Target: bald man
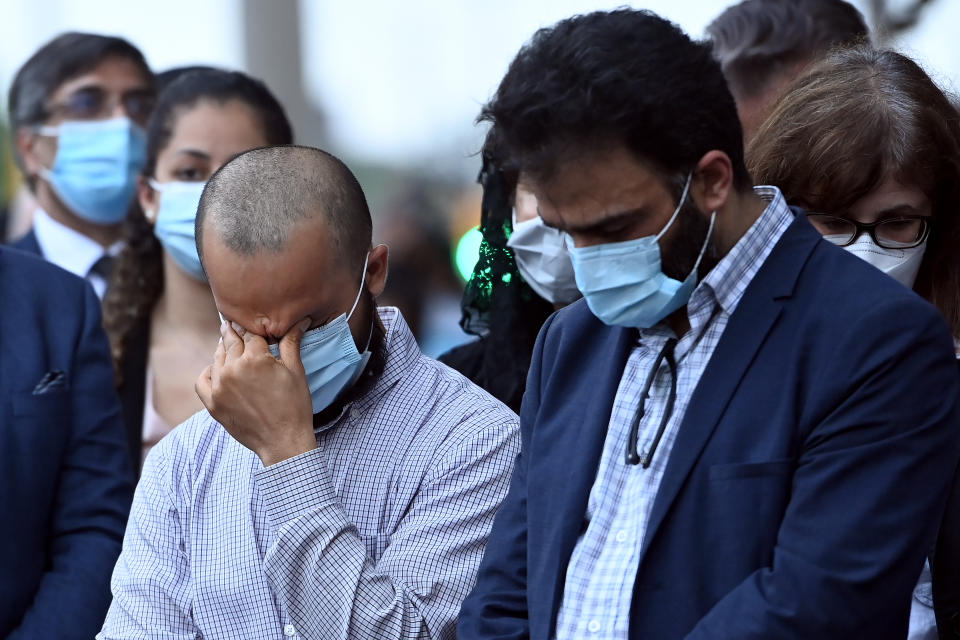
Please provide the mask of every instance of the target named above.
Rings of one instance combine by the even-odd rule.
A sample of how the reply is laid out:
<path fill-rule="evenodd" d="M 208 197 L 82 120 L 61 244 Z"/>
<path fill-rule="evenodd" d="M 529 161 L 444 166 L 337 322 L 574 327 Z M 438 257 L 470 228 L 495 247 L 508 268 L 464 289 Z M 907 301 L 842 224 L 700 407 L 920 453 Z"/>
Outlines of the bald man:
<path fill-rule="evenodd" d="M 200 203 L 196 224 L 198 248 L 222 318 L 222 341 L 196 389 L 208 410 L 195 415 L 154 448 L 146 460 L 112 586 L 114 599 L 100 638 L 437 638 L 453 638 L 459 605 L 472 586 L 494 514 L 504 496 L 519 447 L 517 418 L 509 409 L 458 374 L 421 354 L 399 310 L 375 305 L 387 277 L 387 246 L 372 246 L 370 216 L 362 190 L 350 170 L 334 157 L 315 149 L 291 146 L 251 150 L 232 160 L 209 180 Z"/>

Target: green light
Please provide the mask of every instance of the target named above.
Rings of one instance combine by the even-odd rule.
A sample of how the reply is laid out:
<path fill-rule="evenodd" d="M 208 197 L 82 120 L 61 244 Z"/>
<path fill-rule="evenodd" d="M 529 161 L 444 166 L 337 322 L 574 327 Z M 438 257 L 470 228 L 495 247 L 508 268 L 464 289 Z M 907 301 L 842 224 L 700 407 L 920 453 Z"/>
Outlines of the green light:
<path fill-rule="evenodd" d="M 478 226 L 474 227 L 463 235 L 457 244 L 454 257 L 456 268 L 462 279 L 466 282 L 471 276 L 479 257 L 480 248 L 483 238 Z"/>

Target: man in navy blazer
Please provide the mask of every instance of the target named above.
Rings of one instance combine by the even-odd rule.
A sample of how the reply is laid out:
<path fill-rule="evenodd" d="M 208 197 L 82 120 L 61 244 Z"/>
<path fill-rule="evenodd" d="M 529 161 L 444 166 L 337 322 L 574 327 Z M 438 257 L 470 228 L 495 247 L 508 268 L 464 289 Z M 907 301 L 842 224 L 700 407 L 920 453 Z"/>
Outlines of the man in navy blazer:
<path fill-rule="evenodd" d="M 493 123 L 484 152 L 536 196 L 544 224 L 566 231 L 578 286 L 585 298 L 550 317 L 534 352 L 521 414 L 522 448 L 507 499 L 498 513 L 474 590 L 463 605 L 457 635 L 462 640 L 492 638 L 769 639 L 906 638 L 911 594 L 933 540 L 960 451 L 956 368 L 949 331 L 935 310 L 911 291 L 823 238 L 773 187 L 753 187 L 745 167 L 737 111 L 709 50 L 654 14 L 626 9 L 578 16 L 537 33 L 514 61 L 481 117 Z"/>
<path fill-rule="evenodd" d="M 132 495 L 132 479 L 107 342 L 100 324 L 100 305 L 91 287 L 80 278 L 31 255 L 0 247 L 0 483 L 5 497 L 0 502 L 0 638 L 90 639 L 98 632 L 110 602 L 109 579 L 120 549 Z"/>

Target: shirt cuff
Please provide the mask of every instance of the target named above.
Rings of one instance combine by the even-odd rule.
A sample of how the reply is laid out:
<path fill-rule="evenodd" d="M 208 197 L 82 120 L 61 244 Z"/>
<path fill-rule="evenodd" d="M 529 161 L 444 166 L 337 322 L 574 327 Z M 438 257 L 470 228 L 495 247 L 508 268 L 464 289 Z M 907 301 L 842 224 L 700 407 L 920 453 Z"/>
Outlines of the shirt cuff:
<path fill-rule="evenodd" d="M 270 523 L 276 529 L 307 513 L 335 505 L 337 501 L 335 489 L 327 468 L 323 449 L 317 448 L 310 451 L 256 471 L 254 477 L 261 494 L 264 498 Z"/>

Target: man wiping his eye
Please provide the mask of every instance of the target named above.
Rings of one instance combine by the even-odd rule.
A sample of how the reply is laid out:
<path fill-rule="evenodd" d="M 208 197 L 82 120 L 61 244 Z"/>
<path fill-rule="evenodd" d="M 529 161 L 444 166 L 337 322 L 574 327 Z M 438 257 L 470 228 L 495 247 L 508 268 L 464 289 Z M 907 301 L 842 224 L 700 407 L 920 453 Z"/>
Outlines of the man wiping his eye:
<path fill-rule="evenodd" d="M 351 171 L 334 157 L 316 149 L 290 146 L 250 150 L 225 165 L 207 184 L 197 215 L 197 245 L 223 321 L 222 338 L 211 366 L 199 377 L 197 391 L 207 408 L 167 436 L 147 458 L 112 586 L 115 598 L 100 638 L 182 637 L 235 638 L 453 638 L 457 610 L 473 583 L 494 514 L 504 496 L 519 445 L 517 416 L 477 386 L 421 353 L 399 311 L 375 305 L 387 277 L 387 246 L 371 244 L 371 219 L 363 193 Z"/>

